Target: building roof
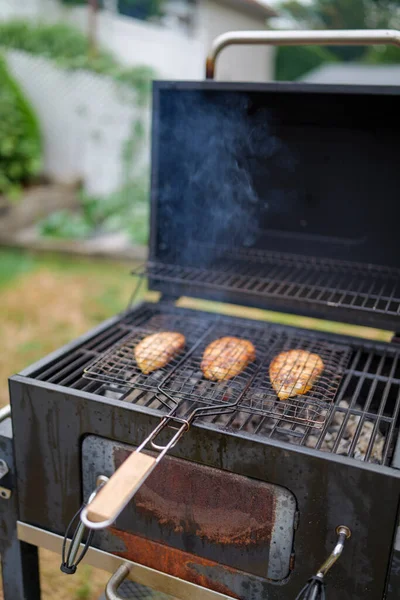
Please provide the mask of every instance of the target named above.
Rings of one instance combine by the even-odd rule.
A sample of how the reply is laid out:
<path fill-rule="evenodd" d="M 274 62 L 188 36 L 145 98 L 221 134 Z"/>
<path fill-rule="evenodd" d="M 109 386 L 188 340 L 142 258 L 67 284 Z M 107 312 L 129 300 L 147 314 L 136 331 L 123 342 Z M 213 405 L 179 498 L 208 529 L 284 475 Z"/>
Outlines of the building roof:
<path fill-rule="evenodd" d="M 217 0 L 224 4 L 230 5 L 240 11 L 255 15 L 256 16 L 266 18 L 276 16 L 275 10 L 268 4 L 266 0 Z"/>
<path fill-rule="evenodd" d="M 378 66 L 372 65 L 363 65 L 352 63 L 330 64 L 323 65 L 301 77 L 301 81 L 312 83 L 331 84 L 382 85 L 400 85 L 400 66 L 394 65 L 382 65 Z"/>

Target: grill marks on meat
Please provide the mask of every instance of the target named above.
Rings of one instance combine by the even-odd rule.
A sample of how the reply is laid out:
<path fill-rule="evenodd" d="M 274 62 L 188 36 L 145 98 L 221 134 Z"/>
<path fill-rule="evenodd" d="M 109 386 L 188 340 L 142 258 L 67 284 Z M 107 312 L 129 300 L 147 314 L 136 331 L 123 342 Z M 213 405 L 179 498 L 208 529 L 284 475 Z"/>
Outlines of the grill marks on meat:
<path fill-rule="evenodd" d="M 231 379 L 241 373 L 247 366 L 247 365 L 255 360 L 256 354 L 255 347 L 250 341 L 234 337 L 227 336 L 216 340 L 209 344 L 205 350 L 201 364 L 201 368 L 205 377 L 212 381 L 223 381 Z"/>
<path fill-rule="evenodd" d="M 313 386 L 321 374 L 324 368 L 324 364 L 319 355 L 303 350 L 291 350 L 278 354 L 272 361 L 269 368 L 269 374 L 272 385 L 280 400 L 284 401 L 291 397 L 306 394 Z"/>
<path fill-rule="evenodd" d="M 176 332 L 160 332 L 144 337 L 134 349 L 134 356 L 137 364 L 141 371 L 146 375 L 165 366 L 177 355 L 182 351 L 185 345 L 185 336 Z"/>

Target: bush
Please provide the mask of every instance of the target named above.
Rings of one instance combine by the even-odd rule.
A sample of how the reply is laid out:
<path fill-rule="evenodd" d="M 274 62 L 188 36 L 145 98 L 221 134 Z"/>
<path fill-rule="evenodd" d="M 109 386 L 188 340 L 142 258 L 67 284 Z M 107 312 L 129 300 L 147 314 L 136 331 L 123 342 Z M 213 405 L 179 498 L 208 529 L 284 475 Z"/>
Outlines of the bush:
<path fill-rule="evenodd" d="M 390 64 L 399 66 L 400 62 L 400 48 L 396 46 L 388 45 L 386 46 L 373 46 L 368 49 L 365 57 L 364 58 L 364 62 L 368 64 L 379 65 Z"/>
<path fill-rule="evenodd" d="M 316 68 L 325 63 L 338 62 L 338 60 L 332 52 L 325 48 L 316 46 L 317 47 L 307 46 L 301 47 L 281 46 L 277 48 L 275 68 L 276 70 L 275 79 L 285 81 L 292 81 L 297 79 Z"/>
<path fill-rule="evenodd" d="M 148 98 L 151 86 L 151 81 L 155 75 L 152 69 L 144 66 L 128 67 L 121 66 L 111 53 L 100 49 L 95 56 L 91 55 L 89 42 L 86 36 L 77 29 L 66 24 L 61 23 L 48 25 L 31 23 L 23 20 L 13 20 L 6 22 L 0 23 L 0 44 L 3 48 L 23 51 L 35 55 L 43 56 L 53 61 L 61 67 L 74 70 L 83 69 L 108 76 L 116 81 L 130 86 L 137 92 L 138 102 L 143 104 Z"/>
<path fill-rule="evenodd" d="M 4 59 L 0 56 L 0 120 L 1 124 L 0 131 L 0 193 L 12 198 L 17 196 L 22 185 L 28 182 L 39 172 L 41 164 L 41 139 L 38 124 L 33 111 L 16 82 L 9 73 Z"/>
<path fill-rule="evenodd" d="M 101 233 L 125 232 L 133 243 L 146 244 L 148 236 L 148 177 L 142 177 L 130 182 L 126 187 L 106 197 L 97 198 L 88 196 L 84 193 L 81 194 L 79 212 L 74 212 L 66 210 L 55 212 L 38 224 L 40 236 L 59 239 L 83 239 Z"/>

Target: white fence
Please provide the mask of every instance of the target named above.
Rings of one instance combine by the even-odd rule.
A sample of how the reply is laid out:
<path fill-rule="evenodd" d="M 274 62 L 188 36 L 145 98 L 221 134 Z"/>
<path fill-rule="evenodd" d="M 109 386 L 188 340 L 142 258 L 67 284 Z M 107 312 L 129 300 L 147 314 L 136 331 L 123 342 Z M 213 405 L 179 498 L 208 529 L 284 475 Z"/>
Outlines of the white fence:
<path fill-rule="evenodd" d="M 57 68 L 49 61 L 20 52 L 9 52 L 6 57 L 10 70 L 25 92 L 34 108 L 39 119 L 44 142 L 44 170 L 47 175 L 58 180 L 67 182 L 81 180 L 89 194 L 104 195 L 111 193 L 123 185 L 123 168 L 122 152 L 124 143 L 130 136 L 132 123 L 138 118 L 142 120 L 146 131 L 143 150 L 139 163 L 132 166 L 132 173 L 149 163 L 149 108 L 142 109 L 135 105 L 134 93 L 128 88 L 120 86 L 107 78 L 83 71 L 71 72 Z"/>

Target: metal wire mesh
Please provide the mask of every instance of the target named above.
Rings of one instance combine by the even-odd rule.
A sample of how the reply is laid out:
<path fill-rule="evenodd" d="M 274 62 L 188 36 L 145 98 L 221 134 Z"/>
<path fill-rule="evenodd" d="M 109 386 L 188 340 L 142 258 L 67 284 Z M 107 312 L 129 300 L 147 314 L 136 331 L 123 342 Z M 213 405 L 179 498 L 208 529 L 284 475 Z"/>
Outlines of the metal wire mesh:
<path fill-rule="evenodd" d="M 286 299 L 326 306 L 394 316 L 400 316 L 400 273 L 398 269 L 354 263 L 264 251 L 248 250 L 244 251 L 229 251 L 217 258 L 211 270 L 202 267 L 152 262 L 148 263 L 143 273 L 152 281 L 183 285 L 249 295 L 256 298 Z"/>
<path fill-rule="evenodd" d="M 98 358 L 84 370 L 84 377 L 92 380 L 121 385 L 130 388 L 134 387 L 148 390 L 155 391 L 171 370 L 173 370 L 205 333 L 212 323 L 203 319 L 185 318 L 169 315 L 157 315 L 148 321 L 143 328 L 132 328 L 130 333 L 105 353 Z M 154 334 L 160 334 L 155 339 Z"/>
<path fill-rule="evenodd" d="M 209 404 L 232 403 L 238 401 L 259 370 L 265 357 L 270 340 L 268 325 L 260 328 L 231 323 L 214 327 L 197 348 L 177 369 L 173 370 L 160 387 L 160 391 L 178 398 Z"/>
<path fill-rule="evenodd" d="M 331 343 L 306 334 L 293 333 L 289 332 L 282 331 L 271 345 L 263 367 L 256 376 L 251 386 L 239 403 L 239 408 L 253 413 L 271 417 L 287 422 L 302 423 L 316 427 L 322 427 L 330 411 L 352 351 L 349 347 Z"/>

